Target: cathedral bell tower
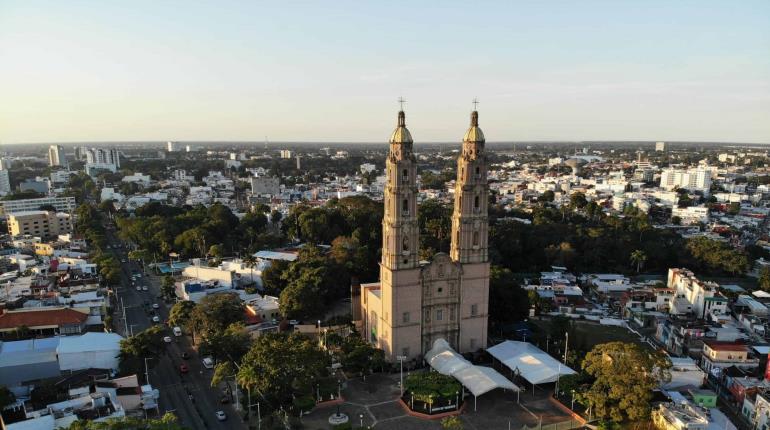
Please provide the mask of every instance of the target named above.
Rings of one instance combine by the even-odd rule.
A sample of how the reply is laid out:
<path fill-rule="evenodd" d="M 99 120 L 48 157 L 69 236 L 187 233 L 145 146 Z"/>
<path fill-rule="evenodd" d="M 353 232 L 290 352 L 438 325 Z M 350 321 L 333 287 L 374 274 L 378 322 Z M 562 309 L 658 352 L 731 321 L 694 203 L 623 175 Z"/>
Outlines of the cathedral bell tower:
<path fill-rule="evenodd" d="M 413 139 L 405 124 L 405 115 L 402 109 L 398 114 L 398 123 L 389 140 L 390 147 L 386 162 L 386 187 L 384 191 L 383 244 L 382 255 L 382 266 L 390 270 L 409 269 L 416 268 L 418 264 L 419 238 L 416 197 L 417 193 L 416 168 L 416 159 L 413 152 Z"/>
<path fill-rule="evenodd" d="M 488 219 L 487 210 L 489 189 L 487 179 L 487 160 L 485 150 L 485 140 L 484 135 L 478 125 L 478 112 L 474 110 L 471 115 L 471 124 L 464 136 L 461 153 L 458 159 L 457 176 L 454 207 L 452 218 L 452 231 L 450 255 L 453 261 L 463 263 L 479 263 L 488 261 Z"/>

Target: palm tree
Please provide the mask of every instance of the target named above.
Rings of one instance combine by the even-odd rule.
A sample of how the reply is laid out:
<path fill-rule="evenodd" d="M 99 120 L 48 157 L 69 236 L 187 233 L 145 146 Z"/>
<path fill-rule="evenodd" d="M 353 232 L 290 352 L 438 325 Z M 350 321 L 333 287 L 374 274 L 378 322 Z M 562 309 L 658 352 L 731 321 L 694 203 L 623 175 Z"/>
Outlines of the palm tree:
<path fill-rule="evenodd" d="M 251 279 L 256 285 L 256 282 L 254 278 L 254 270 L 253 270 L 257 263 L 257 259 L 252 254 L 248 254 L 243 258 L 243 262 L 244 262 L 246 266 L 250 268 L 251 275 Z"/>
<path fill-rule="evenodd" d="M 647 261 L 647 257 L 645 253 L 641 250 L 637 249 L 631 253 L 630 258 L 631 262 L 636 265 L 636 270 L 638 274 L 645 261 Z"/>

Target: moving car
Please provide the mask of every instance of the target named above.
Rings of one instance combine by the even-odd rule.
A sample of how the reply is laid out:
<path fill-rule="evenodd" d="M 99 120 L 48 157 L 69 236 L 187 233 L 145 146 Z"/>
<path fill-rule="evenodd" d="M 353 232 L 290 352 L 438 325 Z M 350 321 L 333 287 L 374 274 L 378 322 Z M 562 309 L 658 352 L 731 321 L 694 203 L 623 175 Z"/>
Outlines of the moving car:
<path fill-rule="evenodd" d="M 153 323 L 160 323 L 160 319 L 159 316 L 153 316 L 152 319 Z"/>
<path fill-rule="evenodd" d="M 214 362 L 212 358 L 210 357 L 205 357 L 202 359 L 202 363 L 205 368 L 209 369 L 213 369 L 214 365 Z"/>
<path fill-rule="evenodd" d="M 148 291 L 148 287 L 145 285 L 146 286 L 142 286 L 141 289 L 144 291 Z"/>
<path fill-rule="evenodd" d="M 142 290 L 141 286 L 136 286 L 136 290 L 139 291 L 141 291 Z"/>
<path fill-rule="evenodd" d="M 182 331 L 180 327 L 174 327 L 173 330 L 173 334 L 177 337 L 181 336 L 182 335 Z"/>
<path fill-rule="evenodd" d="M 163 339 L 165 343 L 170 343 L 172 342 L 172 338 L 169 336 L 165 336 Z"/>
<path fill-rule="evenodd" d="M 188 364 L 182 363 L 181 365 L 180 363 L 179 369 L 181 373 L 186 373 L 190 370 L 189 369 L 187 365 Z"/>
<path fill-rule="evenodd" d="M 224 411 L 220 410 L 215 413 L 216 417 L 219 421 L 224 421 L 228 418 L 227 417 Z"/>
<path fill-rule="evenodd" d="M 181 358 L 185 360 L 189 359 L 190 355 L 188 352 L 185 351 L 181 353 Z"/>
<path fill-rule="evenodd" d="M 159 304 L 155 303 L 153 303 L 152 308 L 155 309 L 159 309 Z"/>

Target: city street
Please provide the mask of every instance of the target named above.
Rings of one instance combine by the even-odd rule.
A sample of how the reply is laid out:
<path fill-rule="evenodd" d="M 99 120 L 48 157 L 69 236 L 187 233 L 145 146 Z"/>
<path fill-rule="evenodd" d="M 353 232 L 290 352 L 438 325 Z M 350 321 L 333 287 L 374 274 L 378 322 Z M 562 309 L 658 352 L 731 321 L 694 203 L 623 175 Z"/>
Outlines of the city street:
<path fill-rule="evenodd" d="M 175 337 L 170 327 L 166 327 L 166 334 L 172 338 L 172 343 L 166 345 L 166 353 L 161 355 L 158 363 L 149 363 L 149 382 L 155 388 L 160 390 L 159 411 L 161 415 L 167 411 L 175 413 L 183 425 L 192 429 L 245 429 L 246 425 L 241 421 L 240 416 L 232 406 L 234 401 L 227 404 L 221 404 L 222 390 L 209 387 L 213 370 L 205 369 L 198 354 L 192 347 L 190 338 L 186 335 Z M 148 286 L 148 291 L 137 291 L 135 286 L 131 285 L 131 274 L 142 273 L 140 265 L 128 261 L 126 250 L 116 249 L 117 256 L 126 262 L 121 264 L 123 273 L 121 284 L 117 289 L 118 305 L 115 312 L 115 330 L 124 336 L 144 330 L 153 324 L 151 319 L 155 315 L 159 316 L 162 325 L 167 320 L 170 307 L 160 297 L 160 278 L 144 274 L 136 281 L 136 285 Z M 120 243 L 114 236 L 113 232 L 108 231 L 108 241 L 112 247 Z M 221 409 L 227 416 L 227 420 L 222 422 L 217 419 L 216 414 Z M 179 370 L 182 362 L 188 366 L 189 372 L 184 374 Z M 189 355 L 189 359 L 183 360 L 181 354 L 186 351 Z M 160 307 L 153 313 L 152 306 L 156 302 Z"/>

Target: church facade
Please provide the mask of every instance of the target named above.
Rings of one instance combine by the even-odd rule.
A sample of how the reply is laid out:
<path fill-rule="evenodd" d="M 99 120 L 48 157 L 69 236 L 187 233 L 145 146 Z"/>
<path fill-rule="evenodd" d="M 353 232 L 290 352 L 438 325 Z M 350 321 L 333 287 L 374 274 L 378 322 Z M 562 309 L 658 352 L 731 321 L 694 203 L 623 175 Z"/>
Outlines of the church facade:
<path fill-rule="evenodd" d="M 419 261 L 419 229 L 417 215 L 417 174 L 412 135 L 406 127 L 404 111 L 399 111 L 397 126 L 390 138 L 386 170 L 387 179 L 384 194 L 383 241 L 379 283 L 361 284 L 361 308 L 362 336 L 376 347 L 383 349 L 388 360 L 396 361 L 400 355 L 409 360 L 421 358 L 431 347 L 436 339 L 444 339 L 458 352 L 471 352 L 487 346 L 489 282 L 488 239 L 488 199 L 487 164 L 484 135 L 478 125 L 478 112 L 472 112 L 470 126 L 464 136 L 458 162 L 452 225 L 450 254 L 438 253 L 428 263 Z"/>

